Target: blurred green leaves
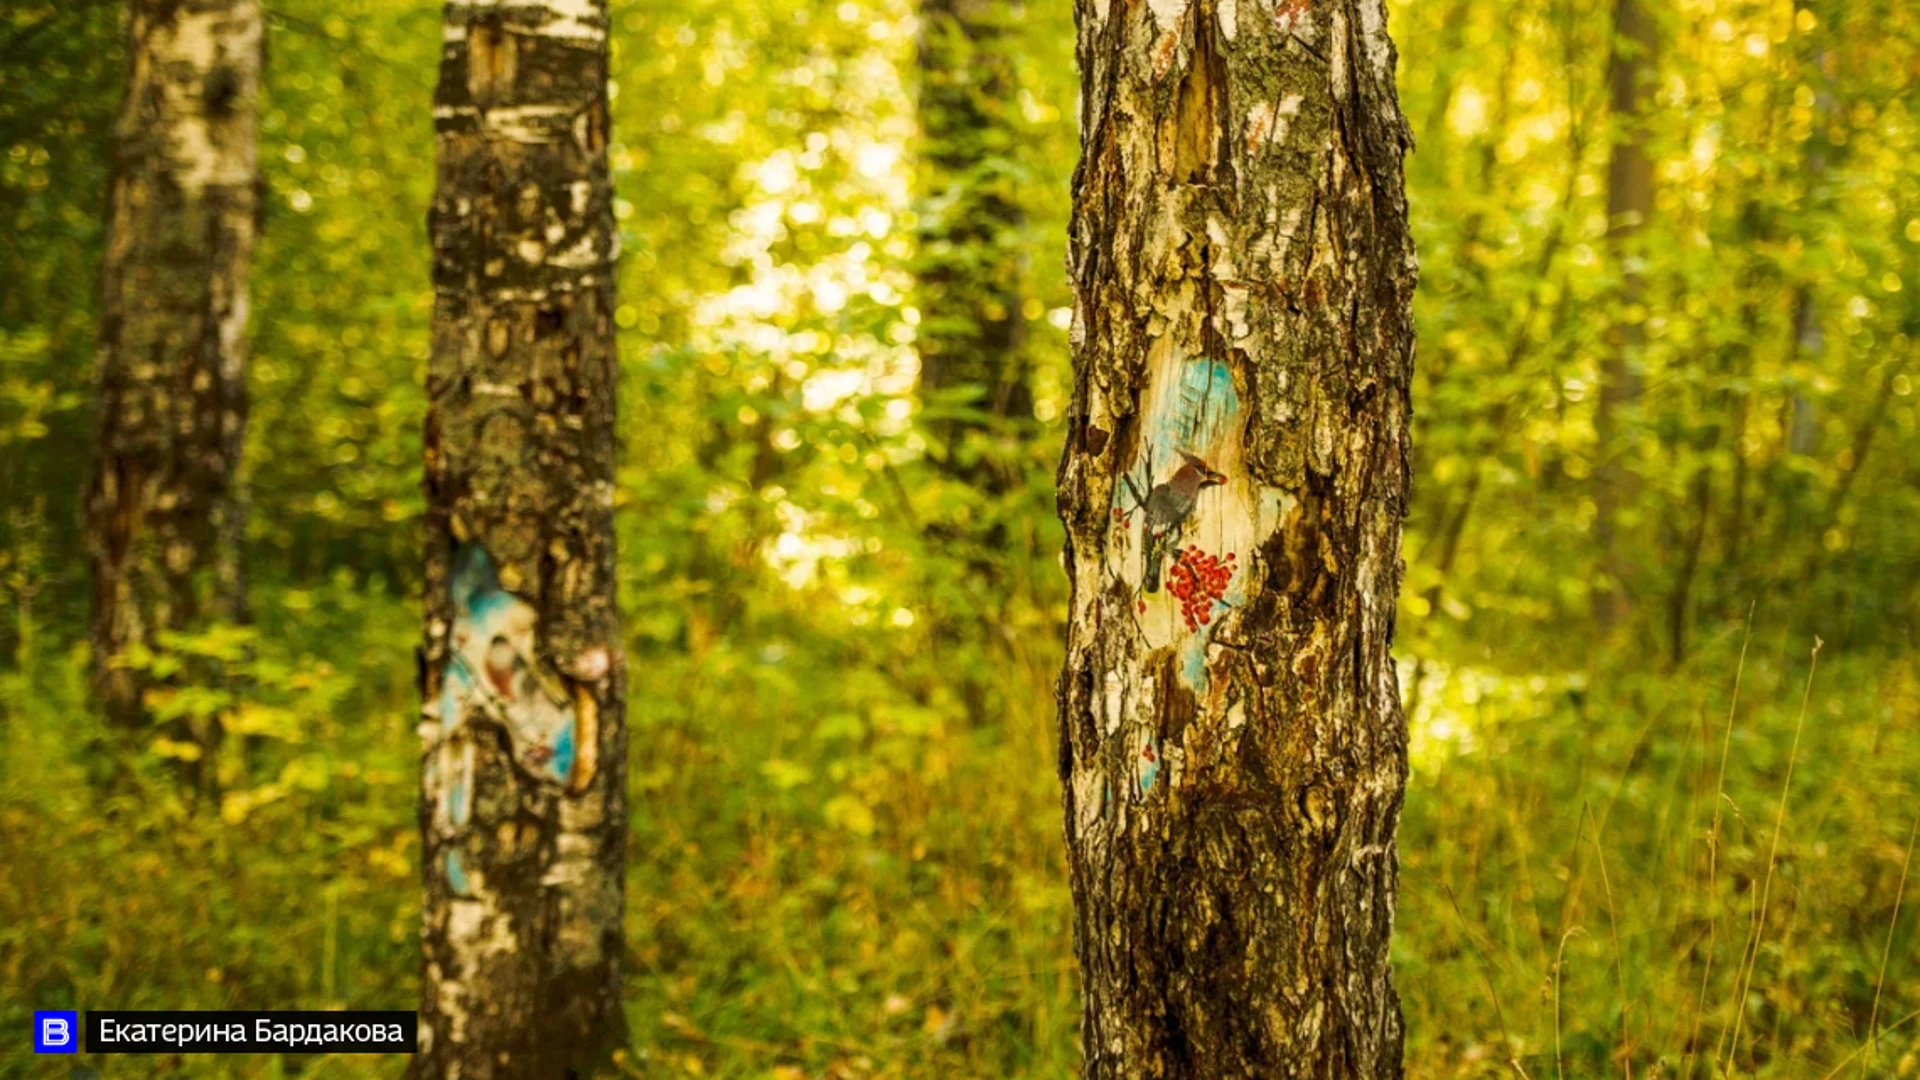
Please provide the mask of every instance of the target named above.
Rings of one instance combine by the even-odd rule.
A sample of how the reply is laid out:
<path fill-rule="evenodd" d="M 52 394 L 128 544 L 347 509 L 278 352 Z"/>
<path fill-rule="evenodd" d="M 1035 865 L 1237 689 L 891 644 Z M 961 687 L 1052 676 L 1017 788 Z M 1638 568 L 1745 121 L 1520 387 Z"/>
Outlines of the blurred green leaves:
<path fill-rule="evenodd" d="M 1656 212 L 1626 250 L 1606 242 L 1608 4 L 1445 0 L 1389 5 L 1410 124 L 1409 195 L 1422 263 L 1411 510 L 1399 646 L 1416 703 L 1398 951 L 1416 1076 L 1488 1077 L 1553 1071 L 1556 989 L 1567 1076 L 1618 1071 L 1623 990 L 1641 1076 L 1683 1054 L 1709 934 L 1717 950 L 1705 1031 L 1750 1008 L 1741 1072 L 1782 1078 L 1829 1066 L 1858 1044 L 1887 932 L 1894 931 L 1888 1003 L 1911 1010 L 1913 917 L 1892 918 L 1920 732 L 1910 653 L 1920 529 L 1914 339 L 1920 335 L 1920 131 L 1910 98 L 1920 23 L 1908 4 L 1690 4 L 1664 11 L 1654 127 Z M 897 0 L 666 0 L 612 8 L 623 384 L 618 510 L 631 718 L 630 1069 L 643 1075 L 1056 1077 L 1073 1070 L 1076 1022 L 1051 699 L 1065 609 L 1052 484 L 1071 379 L 1063 264 L 1077 97 L 1070 4 L 995 4 L 1013 69 L 1012 138 L 995 137 L 966 179 L 1022 212 L 1002 248 L 971 246 L 958 200 L 921 195 L 915 11 Z M 169 639 L 146 662 L 171 679 L 154 704 L 164 723 L 123 755 L 89 713 L 77 650 L 87 603 L 76 504 L 86 457 L 106 151 L 123 75 L 118 4 L 25 1 L 0 18 L 0 704 L 0 878 L 0 1027 L 34 1006 L 405 1005 L 415 993 L 420 421 L 431 299 L 424 225 L 441 12 L 436 4 L 273 0 L 262 156 L 268 199 L 253 285 L 251 627 Z M 915 268 L 929 246 L 957 266 L 1005 271 L 1032 365 L 1033 417 L 980 425 L 948 447 L 941 420 L 991 421 L 981 386 L 918 394 L 921 340 L 977 316 L 920 300 Z M 1624 323 L 1642 327 L 1641 394 L 1622 410 L 1633 619 L 1610 641 L 1590 626 L 1599 371 Z M 1723 993 L 1783 767 L 1802 625 L 1833 641 L 1783 849 L 1783 893 L 1748 1003 Z M 1725 801 L 1712 782 L 1740 619 L 1759 601 L 1748 700 L 1735 721 Z M 216 802 L 182 792 L 172 772 L 202 746 L 167 729 L 222 729 Z M 363 1076 L 364 1065 L 313 1063 L 179 1066 L 179 1074 Z M 992 492 L 933 465 L 948 452 L 1005 480 Z M 1714 805 L 1728 813 L 1710 889 L 1703 841 Z M 1611 944 L 1595 852 L 1604 850 L 1622 945 Z M 1910 1030 L 1883 1045 L 1880 1067 L 1912 1070 Z M 1647 283 L 1637 304 L 1615 299 L 1629 267 Z"/>

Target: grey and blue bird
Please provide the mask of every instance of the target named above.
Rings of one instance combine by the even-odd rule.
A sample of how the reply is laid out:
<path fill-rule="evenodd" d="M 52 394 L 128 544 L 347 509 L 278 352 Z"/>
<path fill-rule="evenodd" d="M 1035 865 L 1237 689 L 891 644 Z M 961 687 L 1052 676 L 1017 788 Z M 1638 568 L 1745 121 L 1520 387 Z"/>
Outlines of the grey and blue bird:
<path fill-rule="evenodd" d="M 1199 494 L 1204 488 L 1226 484 L 1227 477 L 1211 468 L 1203 459 L 1185 451 L 1178 451 L 1183 462 L 1168 480 L 1153 486 L 1142 499 L 1129 476 L 1126 481 L 1144 513 L 1143 542 L 1143 586 L 1146 592 L 1153 593 L 1159 590 L 1165 556 L 1178 539 L 1195 509 Z"/>

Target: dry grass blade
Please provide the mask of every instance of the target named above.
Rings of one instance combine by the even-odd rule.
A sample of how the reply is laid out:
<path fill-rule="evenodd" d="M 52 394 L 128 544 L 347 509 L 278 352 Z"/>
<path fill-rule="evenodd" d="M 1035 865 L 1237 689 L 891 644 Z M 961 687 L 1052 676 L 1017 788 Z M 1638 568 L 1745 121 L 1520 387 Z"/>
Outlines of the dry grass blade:
<path fill-rule="evenodd" d="M 1746 1003 L 1763 940 L 1771 887 L 1776 866 L 1780 841 L 1812 687 L 1818 663 L 1818 655 L 1824 643 L 1816 634 L 1810 656 L 1810 663 L 1780 794 L 1764 877 L 1755 913 L 1751 944 L 1747 951 L 1744 968 L 1736 983 L 1734 1023 L 1723 1073 L 1729 1077 L 1733 1075 L 1746 1008 Z"/>
<path fill-rule="evenodd" d="M 1554 999 L 1554 1029 L 1556 1077 L 1560 1080 L 1564 1080 L 1564 1068 L 1562 1046 L 1562 1027 L 1561 988 L 1564 970 L 1564 953 L 1567 941 L 1574 936 L 1584 934 L 1584 928 L 1575 926 L 1565 931 L 1561 937 L 1555 960 L 1553 981 Z"/>
<path fill-rule="evenodd" d="M 1916 838 L 1920 838 L 1920 813 L 1917 813 L 1911 830 L 1907 847 L 1883 950 L 1883 955 L 1876 982 L 1876 988 L 1869 1023 L 1868 1039 L 1874 1050 L 1874 1057 L 1878 1052 L 1878 1040 L 1877 1023 L 1893 941 L 1904 897 L 1904 890 L 1908 879 Z"/>
<path fill-rule="evenodd" d="M 1445 893 L 1459 923 L 1468 948 L 1472 950 L 1480 964 L 1482 977 L 1486 985 L 1502 1035 L 1510 1063 L 1516 1061 L 1517 1052 L 1493 976 L 1491 961 L 1475 939 L 1451 886 L 1441 883 L 1440 887 Z"/>
<path fill-rule="evenodd" d="M 1751 638 L 1754 602 L 1750 602 L 1720 750 L 1712 823 L 1708 840 L 1709 863 L 1706 890 L 1706 904 L 1708 919 L 1708 939 L 1703 961 L 1698 998 L 1680 1075 L 1691 1075 L 1691 1066 L 1696 1055 L 1717 944 L 1718 909 L 1717 902 L 1717 885 L 1718 853 L 1726 800 L 1725 786 L 1726 769 L 1744 674 L 1745 663 Z"/>
<path fill-rule="evenodd" d="M 1866 1049 L 1868 1044 L 1863 1044 L 1850 1053 L 1819 1079 L 1822 1080 L 1832 1080 L 1836 1077 L 1856 1058 Z M 1886 1031 L 1890 1033 L 1904 1026 L 1915 1019 L 1920 1017 L 1920 1009 L 1904 1016 L 1889 1026 Z"/>
<path fill-rule="evenodd" d="M 1620 1027 L 1621 1051 L 1626 1080 L 1632 1080 L 1632 1058 L 1633 1048 L 1629 1023 L 1629 1001 L 1624 963 L 1612 890 L 1606 864 L 1605 852 L 1601 840 L 1601 827 L 1596 819 L 1594 833 L 1591 839 L 1595 849 L 1607 910 L 1611 945 L 1614 951 L 1617 984 L 1620 997 Z M 1591 818 L 1591 807 L 1588 803 L 1582 810 Z"/>

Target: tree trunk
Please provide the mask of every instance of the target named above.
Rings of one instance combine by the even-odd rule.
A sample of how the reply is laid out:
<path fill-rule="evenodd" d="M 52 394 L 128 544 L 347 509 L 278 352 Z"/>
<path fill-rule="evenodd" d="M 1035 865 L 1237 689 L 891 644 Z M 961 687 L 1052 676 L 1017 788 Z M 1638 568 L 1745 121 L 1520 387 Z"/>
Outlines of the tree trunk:
<path fill-rule="evenodd" d="M 136 726 L 145 714 L 141 699 L 154 680 L 129 655 L 158 649 L 161 632 L 190 629 L 204 616 L 238 617 L 244 610 L 239 567 L 244 505 L 237 482 L 246 414 L 248 275 L 258 218 L 257 116 L 264 43 L 262 11 L 255 0 L 133 0 L 130 7 L 127 93 L 115 134 L 97 383 L 95 451 L 85 508 L 94 588 L 90 621 L 93 688 L 111 720 Z"/>
<path fill-rule="evenodd" d="M 1838 149 L 1831 141 L 1830 127 L 1836 107 L 1845 107 L 1836 98 L 1833 53 L 1820 47 L 1805 62 L 1808 78 L 1816 84 L 1810 135 L 1805 144 L 1804 192 L 1801 204 L 1816 215 L 1829 207 L 1828 174 Z M 1792 356 L 1816 370 L 1829 370 L 1826 329 L 1812 282 L 1803 280 L 1794 288 Z M 1786 455 L 1813 455 L 1819 450 L 1820 425 L 1813 400 L 1797 388 L 1789 397 L 1783 422 Z"/>
<path fill-rule="evenodd" d="M 1150 0 L 1145 4 L 1077 0 L 1083 141 L 1072 234 L 1076 381 L 1059 491 L 1072 595 L 1066 660 L 1059 688 L 1065 817 L 1083 998 L 1085 1077 L 1399 1078 L 1402 1025 L 1388 965 L 1397 872 L 1394 837 L 1406 774 L 1405 735 L 1391 647 L 1407 486 L 1414 260 L 1403 192 L 1404 129 L 1382 0 Z"/>
<path fill-rule="evenodd" d="M 607 19 L 604 0 L 548 0 L 510 5 L 448 3 L 436 112 L 440 167 L 431 215 L 436 299 L 426 435 L 427 550 L 423 696 L 424 1001 L 416 1076 L 472 1079 L 585 1075 L 625 1040 L 619 980 L 625 841 L 624 665 L 616 603 L 612 503 L 615 457 L 614 231 L 608 170 Z"/>
<path fill-rule="evenodd" d="M 935 416 L 928 425 L 942 445 L 939 461 L 949 471 L 994 492 L 1007 489 L 1010 477 L 969 440 L 996 421 L 1031 421 L 1033 402 L 1024 344 L 1019 236 L 1024 214 L 1013 198 L 1017 180 L 1009 173 L 1018 138 L 1013 119 L 1017 81 L 998 0 L 921 0 L 919 116 L 922 130 L 923 193 L 916 274 L 922 318 L 918 334 L 922 393 L 934 398 L 947 391 L 977 390 L 979 397 L 963 406 L 973 417 Z"/>
<path fill-rule="evenodd" d="M 1594 617 L 1602 628 L 1618 624 L 1628 612 L 1631 589 L 1619 515 L 1637 489 L 1627 457 L 1631 449 L 1622 435 L 1621 410 L 1639 397 L 1641 353 L 1645 344 L 1644 319 L 1645 286 L 1640 248 L 1634 242 L 1654 209 L 1653 164 L 1647 149 L 1646 115 L 1657 41 L 1655 22 L 1642 0 L 1615 0 L 1614 41 L 1608 68 L 1610 110 L 1615 128 L 1608 182 L 1608 242 L 1620 267 L 1621 285 L 1615 302 L 1616 316 L 1602 368 L 1596 414 L 1595 533 L 1600 549 L 1602 571 L 1593 592 Z"/>

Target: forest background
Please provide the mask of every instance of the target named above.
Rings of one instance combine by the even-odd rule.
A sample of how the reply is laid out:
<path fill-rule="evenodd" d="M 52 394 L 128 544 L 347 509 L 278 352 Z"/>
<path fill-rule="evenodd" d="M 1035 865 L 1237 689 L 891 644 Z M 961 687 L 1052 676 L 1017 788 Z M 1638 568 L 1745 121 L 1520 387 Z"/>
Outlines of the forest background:
<path fill-rule="evenodd" d="M 1401 0 L 1393 5 L 1420 276 L 1412 506 L 1397 646 L 1413 741 L 1395 955 L 1413 1077 L 1698 1076 L 1920 1076 L 1920 981 L 1908 871 L 1920 794 L 1920 680 L 1913 639 L 1920 578 L 1916 337 L 1920 337 L 1920 10 L 1898 0 L 1684 0 L 1655 10 L 1651 50 L 1617 40 L 1613 0 Z M 1009 74 L 963 176 L 927 149 L 917 12 L 903 0 L 663 0 L 614 6 L 615 179 L 622 250 L 620 540 L 632 683 L 627 1002 L 633 1076 L 1064 1077 L 1075 1067 L 1076 1001 L 1052 724 L 1065 595 L 1052 493 L 1070 377 L 1063 261 L 1076 94 L 1068 4 L 1004 3 L 985 46 Z M 253 278 L 248 564 L 252 620 L 171 643 L 206 679 L 166 690 L 161 715 L 225 723 L 216 797 L 184 792 L 168 764 L 196 747 L 154 737 L 131 772 L 87 700 L 80 497 L 88 459 L 105 181 L 125 62 L 118 4 L 19 0 L 0 21 L 0 833 L 0 1031 L 24 1031 L 31 1008 L 411 1007 L 418 992 L 415 688 L 434 78 L 440 9 L 413 0 L 273 0 L 262 138 L 266 208 Z M 1001 284 L 1032 406 L 1006 418 L 963 385 L 922 393 L 918 343 L 973 316 L 926 283 L 933 263 L 982 267 Z M 1625 54 L 1645 66 L 1654 104 L 1635 133 L 1654 166 L 1647 210 L 1610 221 L 1610 66 Z M 367 1059 L 99 1059 L 104 1075 L 361 1077 Z M 983 193 L 1013 211 L 987 239 L 961 218 Z M 9 1038 L 0 1076 L 47 1075 Z M 1630 388 L 1601 406 L 1609 364 Z"/>

